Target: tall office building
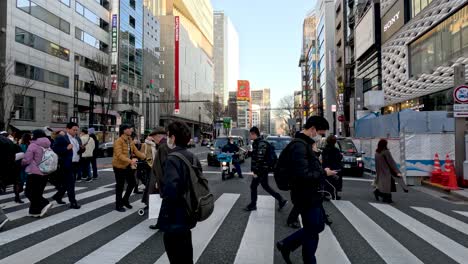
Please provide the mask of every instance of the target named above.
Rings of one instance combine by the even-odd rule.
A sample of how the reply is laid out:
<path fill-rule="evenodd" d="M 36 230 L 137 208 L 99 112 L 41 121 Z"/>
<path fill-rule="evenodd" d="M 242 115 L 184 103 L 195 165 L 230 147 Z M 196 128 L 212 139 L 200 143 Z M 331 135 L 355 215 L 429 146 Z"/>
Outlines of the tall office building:
<path fill-rule="evenodd" d="M 302 119 L 302 123 L 304 123 L 308 116 L 315 115 L 320 115 L 322 111 L 319 111 L 319 100 L 320 90 L 317 84 L 317 15 L 315 10 L 308 13 L 303 23 L 303 45 L 299 65 L 301 67 L 302 77 L 302 106 L 304 109 Z"/>
<path fill-rule="evenodd" d="M 162 104 L 160 108 L 161 125 L 167 124 L 172 120 L 182 120 L 188 123 L 192 128 L 192 133 L 197 136 L 203 129 L 204 124 L 211 124 L 212 120 L 208 115 L 204 106 L 203 102 L 191 102 L 194 101 L 213 100 L 214 69 L 213 56 L 213 11 L 210 0 L 182 0 L 178 1 L 168 0 L 159 0 L 159 17 L 161 25 L 161 65 L 160 84 L 164 92 L 160 94 L 161 99 L 176 101 L 170 104 Z"/>
<path fill-rule="evenodd" d="M 230 18 L 222 11 L 214 11 L 214 56 L 215 72 L 214 89 L 215 97 L 219 98 L 223 106 L 227 106 L 229 95 L 229 91 L 235 90 L 237 86 L 237 81 L 239 78 L 239 41 L 238 34 Z"/>
<path fill-rule="evenodd" d="M 260 120 L 259 127 L 260 131 L 264 134 L 270 134 L 271 126 L 271 112 L 270 107 L 271 109 L 270 94 L 270 89 L 266 88 L 268 89 L 258 90 L 252 90 L 251 92 L 251 96 L 252 108 L 253 110 L 254 106 L 258 106 L 259 116 Z M 253 120 L 253 115 L 252 118 Z"/>
<path fill-rule="evenodd" d="M 159 20 L 157 16 L 157 9 L 150 1 L 146 0 L 145 2 L 144 17 L 144 22 L 143 26 L 144 30 L 143 39 L 143 86 L 144 84 L 143 93 L 144 98 L 143 105 L 143 113 L 145 126 L 145 130 L 148 132 L 153 128 L 159 125 L 159 109 L 157 101 L 159 100 L 159 94 L 165 91 L 161 90 L 159 77 L 160 71 L 160 45 L 161 41 Z"/>
<path fill-rule="evenodd" d="M 228 109 L 228 116 L 232 118 L 233 126 L 233 127 L 237 127 L 237 92 L 235 91 L 231 91 L 230 93 L 229 91 Z"/>
<path fill-rule="evenodd" d="M 318 71 L 319 77 L 317 81 L 320 86 L 324 116 L 330 124 L 330 131 L 335 131 L 334 121 L 333 106 L 336 106 L 337 100 L 335 74 L 335 6 L 334 1 L 320 0 L 318 2 L 317 13 L 318 17 L 317 32 L 318 52 L 319 56 L 318 65 Z"/>
<path fill-rule="evenodd" d="M 144 121 L 142 103 L 145 84 L 143 78 L 143 31 L 144 15 L 143 0 L 134 0 L 130 1 L 124 0 L 114 0 L 111 4 L 111 29 L 112 34 L 111 49 L 111 70 L 112 88 L 115 93 L 115 99 L 120 102 L 115 106 L 121 116 L 121 122 L 135 125 L 139 133 L 144 129 Z"/>
<path fill-rule="evenodd" d="M 110 33 L 111 24 L 109 11 L 110 1 L 80 0 L 75 1 L 69 0 L 52 1 L 38 0 L 5 0 L 0 2 L 0 59 L 1 71 L 5 70 L 9 84 L 1 94 L 2 118 L 3 122 L 11 117 L 11 127 L 5 129 L 29 131 L 46 126 L 63 129 L 74 113 L 79 113 L 79 122 L 82 127 L 88 127 L 89 110 L 95 106 L 89 106 L 90 94 L 89 85 L 91 81 L 96 81 L 93 75 L 108 75 L 109 65 L 108 56 L 111 49 Z M 103 122 L 110 129 L 115 126 L 118 113 L 110 111 L 106 121 L 100 122 L 98 112 L 94 118 L 93 126 L 100 130 Z M 94 101 L 98 103 L 100 95 L 109 93 L 110 84 L 96 89 Z"/>

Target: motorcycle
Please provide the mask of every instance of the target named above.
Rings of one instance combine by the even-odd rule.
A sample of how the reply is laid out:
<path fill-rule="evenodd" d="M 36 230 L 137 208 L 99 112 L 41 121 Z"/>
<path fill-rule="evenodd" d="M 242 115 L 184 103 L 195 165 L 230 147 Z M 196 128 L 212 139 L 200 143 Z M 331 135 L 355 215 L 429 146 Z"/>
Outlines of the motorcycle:
<path fill-rule="evenodd" d="M 236 173 L 235 168 L 231 168 L 234 154 L 230 153 L 219 153 L 217 156 L 217 158 L 220 164 L 221 170 L 222 179 L 223 181 L 230 178 L 233 178 L 235 174 Z"/>

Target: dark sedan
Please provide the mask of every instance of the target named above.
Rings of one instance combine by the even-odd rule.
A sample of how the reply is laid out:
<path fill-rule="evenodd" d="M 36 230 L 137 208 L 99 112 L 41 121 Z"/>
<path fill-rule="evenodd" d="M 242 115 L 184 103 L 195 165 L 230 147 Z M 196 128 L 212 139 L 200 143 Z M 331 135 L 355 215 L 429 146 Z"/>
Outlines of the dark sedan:
<path fill-rule="evenodd" d="M 229 138 L 227 137 L 217 137 L 219 138 L 215 139 L 212 146 L 210 146 L 210 151 L 207 156 L 207 160 L 208 166 L 219 166 L 219 161 L 217 160 L 217 156 L 221 151 L 222 148 L 226 145 L 227 145 Z M 243 140 L 242 137 L 237 136 L 233 136 L 234 142 L 240 148 L 239 155 L 239 160 L 241 163 L 244 162 L 247 156 L 247 150 Z"/>
<path fill-rule="evenodd" d="M 265 139 L 274 147 L 277 157 L 279 157 L 281 153 L 284 149 L 292 140 L 292 138 L 288 136 L 270 136 Z"/>
<path fill-rule="evenodd" d="M 362 156 L 362 153 L 359 153 L 352 140 L 348 138 L 337 138 L 337 144 L 339 148 L 343 155 L 343 165 L 344 175 L 350 175 L 360 177 L 362 177 L 364 173 L 364 164 Z"/>

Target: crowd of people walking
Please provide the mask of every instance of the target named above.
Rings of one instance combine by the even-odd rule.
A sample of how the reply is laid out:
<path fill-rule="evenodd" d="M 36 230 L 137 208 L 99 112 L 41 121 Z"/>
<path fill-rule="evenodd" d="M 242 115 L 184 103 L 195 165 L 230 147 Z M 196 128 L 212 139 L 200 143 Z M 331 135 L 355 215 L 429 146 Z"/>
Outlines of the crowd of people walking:
<path fill-rule="evenodd" d="M 112 162 L 115 179 L 115 210 L 122 212 L 132 208 L 132 193 L 140 193 L 137 183 L 142 182 L 145 186 L 141 201 L 148 207 L 151 195 L 159 195 L 162 200 L 159 216 L 154 224 L 148 227 L 163 232 L 163 240 L 170 263 L 193 263 L 193 250 L 191 232 L 198 222 L 208 218 L 214 207 L 213 195 L 209 191 L 208 182 L 203 176 L 201 163 L 196 156 L 187 150 L 192 135 L 189 127 L 184 122 L 173 122 L 166 128 L 157 127 L 141 142 L 137 141 L 133 127 L 123 123 L 119 128 L 119 137 L 115 140 Z M 278 158 L 272 145 L 261 137 L 259 129 L 254 126 L 250 131 L 250 137 L 253 142 L 251 168 L 253 175 L 250 185 L 250 203 L 245 207 L 246 211 L 257 211 L 257 190 L 259 185 L 278 201 L 279 212 L 287 205 L 288 201 L 268 184 L 269 173 L 273 172 L 278 186 L 282 191 L 289 190 L 293 206 L 287 221 L 287 225 L 298 230 L 275 244 L 287 264 L 291 263 L 290 254 L 302 245 L 303 263 L 316 263 L 315 254 L 319 241 L 319 234 L 330 221 L 322 203 L 331 199 L 339 200 L 343 185 L 342 172 L 343 155 L 337 147 L 337 139 L 334 135 L 327 138 L 325 146 L 318 151 L 317 145 L 330 126 L 324 118 L 315 116 L 308 119 L 304 127 L 286 147 Z M 72 122 L 67 124 L 65 130 L 52 133 L 47 129 L 40 129 L 22 135 L 20 140 L 5 132 L 0 132 L 0 166 L 7 177 L 1 177 L 0 191 L 5 192 L 6 185 L 13 185 L 16 203 L 24 203 L 20 195 L 23 191 L 30 202 L 28 214 L 32 217 L 43 217 L 53 205 L 43 196 L 46 185 L 50 181 L 58 190 L 51 198 L 58 204 L 65 204 L 63 197 L 67 192 L 70 209 L 80 209 L 75 192 L 75 183 L 83 181 L 89 182 L 98 179 L 97 161 L 99 142 L 93 128 L 80 130 L 78 124 Z M 387 141 L 382 138 L 375 153 L 377 177 L 373 183 L 375 198 L 391 204 L 396 181 L 408 193 L 407 188 L 387 146 Z M 0 230 L 8 219 L 0 208 Z M 302 226 L 298 220 L 300 215 L 302 219 Z M 279 183 L 281 177 L 286 179 Z"/>

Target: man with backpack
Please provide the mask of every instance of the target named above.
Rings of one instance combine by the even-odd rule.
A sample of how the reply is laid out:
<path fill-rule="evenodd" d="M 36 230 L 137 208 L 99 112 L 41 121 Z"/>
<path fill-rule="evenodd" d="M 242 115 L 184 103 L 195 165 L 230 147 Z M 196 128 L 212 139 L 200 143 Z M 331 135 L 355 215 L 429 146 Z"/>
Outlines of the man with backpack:
<path fill-rule="evenodd" d="M 317 139 L 329 129 L 329 124 L 323 117 L 313 116 L 308 119 L 303 130 L 285 149 L 280 156 L 275 172 L 275 179 L 280 189 L 285 190 L 290 188 L 292 201 L 302 218 L 303 228 L 276 244 L 277 248 L 281 253 L 287 264 L 291 263 L 289 256 L 291 252 L 295 250 L 302 245 L 303 262 L 306 264 L 316 263 L 315 253 L 318 246 L 319 237 L 319 233 L 323 231 L 325 227 L 325 216 L 322 207 L 322 199 L 321 186 L 326 177 L 336 175 L 336 172 L 327 168 L 323 169 L 319 160 L 312 150 L 312 146 Z"/>
<path fill-rule="evenodd" d="M 191 137 L 191 133 L 189 127 L 184 123 L 175 121 L 168 126 L 169 139 L 167 144 L 170 149 L 165 165 L 164 176 L 162 180 L 161 191 L 162 202 L 157 225 L 158 229 L 164 233 L 163 238 L 165 247 L 170 263 L 181 264 L 193 264 L 193 250 L 191 229 L 196 226 L 197 221 L 202 221 L 210 215 L 214 207 L 213 195 L 209 192 L 207 180 L 203 178 L 201 164 L 197 157 L 186 149 Z M 210 207 L 204 207 L 207 203 Z"/>
<path fill-rule="evenodd" d="M 279 210 L 284 208 L 288 201 L 270 187 L 268 183 L 268 173 L 272 171 L 273 164 L 275 164 L 277 158 L 273 147 L 265 140 L 260 137 L 260 133 L 258 127 L 252 127 L 250 130 L 250 137 L 253 141 L 253 145 L 251 165 L 251 170 L 254 174 L 250 187 L 251 191 L 251 203 L 243 210 L 249 211 L 253 211 L 257 209 L 256 205 L 257 199 L 257 189 L 260 184 L 263 188 L 263 189 L 275 198 L 279 203 Z"/>

